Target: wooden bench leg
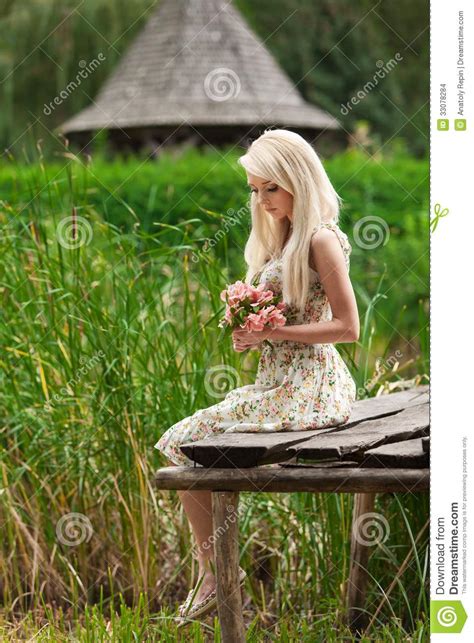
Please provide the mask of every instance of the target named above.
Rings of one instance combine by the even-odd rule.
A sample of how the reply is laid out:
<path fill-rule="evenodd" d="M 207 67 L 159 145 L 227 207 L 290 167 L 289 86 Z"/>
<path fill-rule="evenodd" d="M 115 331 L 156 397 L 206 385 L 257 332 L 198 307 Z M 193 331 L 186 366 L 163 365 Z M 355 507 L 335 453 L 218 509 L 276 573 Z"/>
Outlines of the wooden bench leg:
<path fill-rule="evenodd" d="M 212 491 L 212 498 L 214 546 L 216 569 L 217 604 L 223 643 L 245 643 L 245 630 L 243 621 L 241 591 L 239 580 L 239 549 L 238 526 L 238 511 L 239 493 L 227 491 Z"/>
<path fill-rule="evenodd" d="M 347 591 L 347 622 L 350 628 L 355 630 L 364 628 L 367 621 L 367 615 L 362 611 L 365 604 L 366 592 L 368 577 L 367 566 L 369 555 L 371 548 L 371 544 L 363 542 L 370 539 L 361 534 L 361 515 L 374 511 L 375 493 L 356 493 L 354 496 L 354 508 L 351 535 L 351 544 L 350 567 Z"/>

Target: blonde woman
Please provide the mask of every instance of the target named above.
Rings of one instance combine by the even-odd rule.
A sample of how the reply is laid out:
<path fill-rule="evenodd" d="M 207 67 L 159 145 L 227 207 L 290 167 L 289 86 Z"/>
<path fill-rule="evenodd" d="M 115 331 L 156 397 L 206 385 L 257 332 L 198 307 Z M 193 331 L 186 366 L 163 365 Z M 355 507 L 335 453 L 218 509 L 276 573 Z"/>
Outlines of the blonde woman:
<path fill-rule="evenodd" d="M 338 225 L 340 199 L 333 187 L 315 150 L 299 135 L 287 129 L 266 130 L 238 161 L 245 169 L 251 197 L 252 224 L 244 255 L 248 267 L 245 279 L 247 283 L 266 283 L 268 287 L 282 294 L 287 306 L 287 324 L 279 329 L 248 332 L 240 329 L 233 332 L 233 348 L 239 352 L 260 346 L 261 352 L 255 383 L 234 389 L 220 402 L 183 419 L 167 430 L 155 446 L 174 464 L 193 466 L 193 462 L 180 451 L 179 446 L 221 432 L 297 431 L 323 428 L 348 422 L 357 387 L 334 344 L 355 341 L 359 338 L 359 316 L 349 273 L 350 242 Z M 199 573 L 198 585 L 180 608 L 180 614 L 190 617 L 202 616 L 216 605 L 210 491 L 178 491 L 195 538 Z M 241 569 L 241 582 L 246 573 Z M 264 338 L 271 342 L 262 345 Z"/>

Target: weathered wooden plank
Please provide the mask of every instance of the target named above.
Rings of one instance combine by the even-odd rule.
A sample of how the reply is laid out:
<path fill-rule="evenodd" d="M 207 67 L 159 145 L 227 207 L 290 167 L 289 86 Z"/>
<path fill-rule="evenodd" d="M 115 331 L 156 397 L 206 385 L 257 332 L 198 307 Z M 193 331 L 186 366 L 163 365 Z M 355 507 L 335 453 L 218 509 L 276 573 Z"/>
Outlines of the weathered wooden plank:
<path fill-rule="evenodd" d="M 429 387 L 425 385 L 398 392 L 373 398 L 357 401 L 353 406 L 348 425 L 399 412 L 410 407 L 429 403 Z"/>
<path fill-rule="evenodd" d="M 430 451 L 430 436 L 427 436 L 422 438 L 422 446 L 423 450 L 425 453 L 429 453 Z"/>
<path fill-rule="evenodd" d="M 245 631 L 242 610 L 241 592 L 239 578 L 238 508 L 239 492 L 213 491 L 212 496 L 214 546 L 216 569 L 216 582 L 217 604 L 223 643 L 245 643 Z"/>
<path fill-rule="evenodd" d="M 425 404 L 420 404 L 396 414 L 363 422 L 341 431 L 328 433 L 324 435 L 317 435 L 309 440 L 288 448 L 288 453 L 296 457 L 300 460 L 309 459 L 315 460 L 351 458 L 359 461 L 366 450 L 388 443 L 397 442 L 425 435 L 429 422 L 429 406 Z"/>
<path fill-rule="evenodd" d="M 308 462 L 289 462 L 281 463 L 277 466 L 285 468 L 321 468 L 355 468 L 360 467 L 360 463 L 355 461 L 347 460 L 349 461 L 332 461 L 312 463 Z"/>
<path fill-rule="evenodd" d="M 293 457 L 296 452 L 294 446 L 311 441 L 315 437 L 319 440 L 322 436 L 330 434 L 337 435 L 332 443 L 338 445 L 340 441 L 339 435 L 343 430 L 345 437 L 354 426 L 360 427 L 365 423 L 393 415 L 400 416 L 400 410 L 404 405 L 408 409 L 424 406 L 428 409 L 427 392 L 412 390 L 381 397 L 396 399 L 388 401 L 378 397 L 357 402 L 350 421 L 346 424 L 319 430 L 269 433 L 223 433 L 194 442 L 181 445 L 180 448 L 187 457 L 205 467 L 232 468 L 245 468 L 284 461 Z M 343 456 L 336 453 L 328 454 L 323 458 L 338 458 Z M 367 442 L 367 449 L 384 442 L 380 442 Z M 367 424 L 364 428 L 371 432 L 373 431 L 373 424 Z M 402 438 L 402 431 L 399 436 L 392 437 L 393 440 Z M 360 418 L 372 417 L 362 422 Z M 349 453 L 356 450 L 353 445 Z M 419 404 L 415 405 L 415 401 L 421 401 Z M 332 440 L 328 439 L 327 446 Z M 304 457 L 311 457 L 307 453 Z M 403 421 L 404 415 L 399 420 Z"/>
<path fill-rule="evenodd" d="M 422 439 L 418 438 L 384 445 L 367 451 L 361 466 L 382 467 L 421 468 L 429 467 L 429 454 L 423 450 Z"/>
<path fill-rule="evenodd" d="M 292 456 L 287 454 L 288 447 L 306 441 L 313 435 L 330 432 L 334 427 L 317 431 L 282 432 L 274 433 L 237 433 L 221 434 L 191 443 L 187 443 L 180 446 L 181 451 L 192 460 L 205 467 L 231 468 L 238 467 L 251 467 L 274 462 L 281 462 Z"/>
<path fill-rule="evenodd" d="M 258 492 L 264 491 L 271 492 L 305 491 L 342 493 L 349 492 L 408 492 L 429 491 L 429 469 L 378 469 L 350 468 L 346 469 L 310 468 L 257 467 L 249 469 L 224 469 L 182 466 L 171 466 L 159 469 L 155 476 L 155 486 L 160 489 L 194 489 L 247 491 Z"/>

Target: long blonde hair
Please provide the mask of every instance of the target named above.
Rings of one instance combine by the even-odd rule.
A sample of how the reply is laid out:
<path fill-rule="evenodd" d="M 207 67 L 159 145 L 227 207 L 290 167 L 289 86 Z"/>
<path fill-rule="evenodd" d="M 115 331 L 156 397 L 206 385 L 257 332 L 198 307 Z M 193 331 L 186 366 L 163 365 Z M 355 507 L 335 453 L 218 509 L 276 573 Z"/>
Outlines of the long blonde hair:
<path fill-rule="evenodd" d="M 251 283 L 268 259 L 282 257 L 283 295 L 284 301 L 299 308 L 304 307 L 309 285 L 309 263 L 310 243 L 313 231 L 323 222 L 338 223 L 340 206 L 342 201 L 334 189 L 316 152 L 306 140 L 295 132 L 283 129 L 265 130 L 260 137 L 252 142 L 246 153 L 237 160 L 247 172 L 266 180 L 273 181 L 293 195 L 292 232 L 289 242 L 283 247 L 290 225 L 289 219 L 273 220 L 259 204 L 255 192 L 251 194 L 250 203 L 252 228 L 244 250 L 244 257 L 248 267 L 244 282 Z"/>

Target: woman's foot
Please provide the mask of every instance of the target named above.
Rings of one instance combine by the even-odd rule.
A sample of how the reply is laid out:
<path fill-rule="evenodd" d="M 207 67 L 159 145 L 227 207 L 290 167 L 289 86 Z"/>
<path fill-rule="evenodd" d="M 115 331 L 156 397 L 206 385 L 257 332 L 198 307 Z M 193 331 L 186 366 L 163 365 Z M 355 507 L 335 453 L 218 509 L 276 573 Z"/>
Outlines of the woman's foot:
<path fill-rule="evenodd" d="M 196 587 L 190 591 L 186 600 L 183 604 L 179 606 L 179 613 L 181 617 L 194 616 L 206 613 L 214 608 L 217 602 L 216 593 L 216 583 L 214 575 L 209 569 L 201 573 Z M 239 568 L 239 582 L 242 587 L 248 574 L 240 567 Z"/>
<path fill-rule="evenodd" d="M 195 587 L 189 592 L 185 602 L 179 607 L 180 614 L 186 613 L 191 602 L 192 603 L 191 610 L 193 605 L 194 606 L 203 601 L 216 590 L 216 581 L 213 573 L 209 566 L 204 567 L 199 567 L 198 580 Z"/>
<path fill-rule="evenodd" d="M 199 576 L 198 584 L 200 585 L 194 598 L 194 603 L 198 603 L 204 600 L 212 592 L 216 589 L 216 582 L 215 577 L 211 570 L 206 570 L 200 571 Z"/>

